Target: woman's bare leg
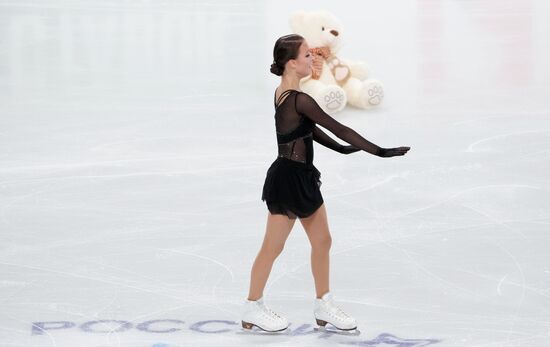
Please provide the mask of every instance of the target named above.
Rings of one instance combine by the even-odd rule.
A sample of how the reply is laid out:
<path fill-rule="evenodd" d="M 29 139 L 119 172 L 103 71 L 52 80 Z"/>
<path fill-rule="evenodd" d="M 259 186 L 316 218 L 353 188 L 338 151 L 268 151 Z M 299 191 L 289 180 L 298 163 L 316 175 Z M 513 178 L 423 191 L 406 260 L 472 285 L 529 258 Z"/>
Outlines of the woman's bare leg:
<path fill-rule="evenodd" d="M 291 219 L 284 215 L 272 214 L 268 211 L 266 230 L 262 246 L 252 266 L 250 286 L 248 300 L 256 300 L 263 296 L 263 292 L 274 262 L 283 249 L 286 241 L 295 223 L 295 219 Z"/>
<path fill-rule="evenodd" d="M 309 239 L 312 247 L 311 254 L 311 267 L 314 278 L 317 298 L 320 298 L 329 291 L 329 253 L 332 243 L 332 239 L 329 230 L 325 206 L 323 203 L 320 208 L 309 217 L 300 219 L 300 220 Z"/>

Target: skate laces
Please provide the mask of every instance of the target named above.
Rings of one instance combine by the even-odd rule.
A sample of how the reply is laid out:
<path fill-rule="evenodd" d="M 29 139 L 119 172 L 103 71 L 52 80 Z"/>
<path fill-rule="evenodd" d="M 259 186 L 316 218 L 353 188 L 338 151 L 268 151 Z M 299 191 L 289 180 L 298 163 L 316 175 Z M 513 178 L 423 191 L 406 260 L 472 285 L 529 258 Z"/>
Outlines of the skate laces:
<path fill-rule="evenodd" d="M 342 315 L 347 318 L 351 318 L 350 316 L 343 311 L 340 307 L 336 306 L 335 307 L 338 313 Z"/>
<path fill-rule="evenodd" d="M 283 318 L 264 303 L 260 305 L 266 313 L 273 318 L 272 316 L 278 317 L 279 319 Z"/>
<path fill-rule="evenodd" d="M 333 300 L 329 300 L 328 302 L 328 306 L 332 308 L 337 313 L 347 318 L 352 318 L 342 310 L 339 306 L 335 304 Z"/>

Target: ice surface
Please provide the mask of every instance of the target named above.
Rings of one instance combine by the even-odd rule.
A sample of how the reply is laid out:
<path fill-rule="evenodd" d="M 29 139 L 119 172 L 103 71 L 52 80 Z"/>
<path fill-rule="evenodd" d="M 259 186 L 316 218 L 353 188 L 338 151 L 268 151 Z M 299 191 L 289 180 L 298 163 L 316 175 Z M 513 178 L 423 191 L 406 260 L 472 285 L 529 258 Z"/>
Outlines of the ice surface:
<path fill-rule="evenodd" d="M 550 3 L 543 0 L 419 1 L 244 1 L 0 0 L 0 346 L 291 346 L 331 346 L 337 344 L 373 346 L 550 346 L 550 179 Z M 288 17 L 297 10 L 328 9 L 345 24 L 342 57 L 365 61 L 386 90 L 383 106 L 369 112 L 348 107 L 335 117 L 383 147 L 411 146 L 405 157 L 380 158 L 361 152 L 345 156 L 315 144 L 315 165 L 322 173 L 322 189 L 333 239 L 331 254 L 331 290 L 342 307 L 357 319 L 362 335 L 351 337 L 313 331 L 314 285 L 310 267 L 310 244 L 299 221 L 275 263 L 265 291 L 266 302 L 291 321 L 287 335 L 257 335 L 240 332 L 240 308 L 248 293 L 250 269 L 264 236 L 267 210 L 260 198 L 265 174 L 277 151 L 273 117 L 273 93 L 280 79 L 269 73 L 275 39 L 290 32 Z"/>

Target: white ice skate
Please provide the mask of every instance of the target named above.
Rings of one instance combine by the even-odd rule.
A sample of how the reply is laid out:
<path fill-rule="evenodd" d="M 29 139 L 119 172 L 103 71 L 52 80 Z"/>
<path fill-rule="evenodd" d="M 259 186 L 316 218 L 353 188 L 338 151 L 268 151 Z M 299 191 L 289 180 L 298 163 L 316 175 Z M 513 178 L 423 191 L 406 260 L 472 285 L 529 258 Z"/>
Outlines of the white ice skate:
<path fill-rule="evenodd" d="M 315 303 L 314 314 L 316 321 L 319 326 L 319 330 L 324 330 L 327 323 L 329 323 L 339 330 L 344 331 L 349 334 L 357 334 L 361 333 L 357 329 L 357 325 L 355 319 L 347 314 L 339 307 L 335 303 L 332 293 L 328 292 L 323 295 L 321 299 L 316 298 Z"/>
<path fill-rule="evenodd" d="M 286 318 L 281 316 L 270 308 L 266 306 L 263 297 L 255 301 L 245 300 L 245 306 L 242 317 L 242 327 L 245 329 L 252 330 L 253 326 L 255 326 L 262 330 L 270 332 L 275 332 L 282 331 L 288 328 L 289 324 Z"/>

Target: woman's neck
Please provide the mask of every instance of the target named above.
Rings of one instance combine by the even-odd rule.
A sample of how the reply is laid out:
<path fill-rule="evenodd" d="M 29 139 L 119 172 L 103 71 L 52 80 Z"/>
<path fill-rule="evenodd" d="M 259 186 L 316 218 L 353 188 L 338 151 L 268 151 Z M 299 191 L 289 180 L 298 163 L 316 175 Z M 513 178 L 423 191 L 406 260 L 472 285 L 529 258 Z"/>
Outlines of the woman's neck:
<path fill-rule="evenodd" d="M 294 75 L 283 75 L 279 88 L 280 92 L 290 89 L 299 90 L 299 85 L 300 79 L 297 75 L 293 74 Z"/>

